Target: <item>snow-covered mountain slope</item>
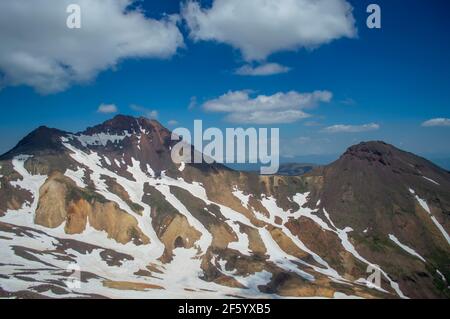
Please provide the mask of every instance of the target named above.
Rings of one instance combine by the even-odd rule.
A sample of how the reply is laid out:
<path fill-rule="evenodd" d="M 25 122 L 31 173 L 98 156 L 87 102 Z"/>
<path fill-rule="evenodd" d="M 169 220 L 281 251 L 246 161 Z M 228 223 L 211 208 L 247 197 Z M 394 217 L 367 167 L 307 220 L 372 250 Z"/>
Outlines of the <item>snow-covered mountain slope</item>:
<path fill-rule="evenodd" d="M 185 298 L 208 298 L 351 297 L 376 298 L 448 297 L 450 246 L 446 240 L 449 229 L 447 203 L 441 198 L 441 211 L 431 197 L 433 193 L 448 200 L 445 188 L 449 179 L 439 171 L 425 176 L 436 183 L 421 177 L 404 186 L 414 187 L 416 193 L 411 193 L 405 188 L 406 199 L 389 198 L 394 206 L 401 202 L 404 215 L 408 211 L 419 238 L 411 239 L 407 216 L 398 220 L 386 205 L 386 212 L 378 211 L 376 217 L 392 220 L 389 227 L 375 218 L 363 218 L 364 212 L 355 213 L 359 206 L 353 203 L 348 214 L 336 205 L 328 187 L 333 166 L 300 177 L 264 176 L 233 171 L 217 164 L 176 164 L 171 161 L 170 150 L 175 142 L 170 140 L 170 132 L 155 121 L 118 116 L 110 121 L 76 134 L 41 127 L 26 137 L 12 150 L 0 158 L 0 296 L 34 297 Z M 380 286 L 370 284 L 373 269 L 378 270 Z M 426 203 L 429 212 L 422 211 Z"/>

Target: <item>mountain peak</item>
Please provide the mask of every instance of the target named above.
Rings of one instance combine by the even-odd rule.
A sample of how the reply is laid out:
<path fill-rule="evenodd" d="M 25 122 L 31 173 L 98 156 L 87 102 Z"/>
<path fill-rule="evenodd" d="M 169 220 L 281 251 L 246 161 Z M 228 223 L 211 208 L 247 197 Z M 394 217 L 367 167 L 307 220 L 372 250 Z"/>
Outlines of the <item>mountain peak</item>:
<path fill-rule="evenodd" d="M 117 115 L 113 118 L 93 127 L 87 128 L 82 134 L 90 135 L 94 134 L 103 133 L 120 133 L 125 131 L 131 134 L 136 133 L 142 132 L 146 132 L 150 133 L 156 131 L 166 130 L 159 122 L 155 120 L 142 117 L 136 117 L 125 115 Z"/>
<path fill-rule="evenodd" d="M 366 142 L 362 142 L 358 144 L 349 147 L 345 153 L 343 154 L 349 154 L 357 152 L 376 153 L 388 153 L 395 149 L 396 149 L 396 147 L 392 145 L 386 143 L 382 141 L 368 141 Z"/>
<path fill-rule="evenodd" d="M 401 172 L 405 172 L 409 174 L 422 175 L 424 172 L 429 171 L 434 173 L 447 175 L 448 172 L 426 159 L 410 152 L 405 151 L 382 141 L 368 141 L 349 147 L 343 155 L 335 162 L 331 166 L 340 167 L 338 169 L 363 170 L 370 166 L 381 167 L 389 167 L 391 171 L 398 173 Z"/>
<path fill-rule="evenodd" d="M 61 149 L 60 137 L 67 133 L 59 129 L 51 128 L 45 126 L 41 126 L 34 130 L 26 136 L 11 150 L 5 154 L 0 157 L 4 158 L 8 158 L 17 154 L 33 154 L 36 152 L 42 153 L 48 151 L 56 151 Z"/>
<path fill-rule="evenodd" d="M 403 153 L 407 153 L 400 150 L 394 146 L 381 141 L 369 141 L 367 142 L 362 142 L 356 145 L 349 147 L 346 151 L 341 157 L 341 159 L 349 159 L 355 158 L 361 160 L 365 160 L 371 162 L 379 162 L 383 164 L 383 165 L 387 165 L 392 157 L 400 155 Z"/>

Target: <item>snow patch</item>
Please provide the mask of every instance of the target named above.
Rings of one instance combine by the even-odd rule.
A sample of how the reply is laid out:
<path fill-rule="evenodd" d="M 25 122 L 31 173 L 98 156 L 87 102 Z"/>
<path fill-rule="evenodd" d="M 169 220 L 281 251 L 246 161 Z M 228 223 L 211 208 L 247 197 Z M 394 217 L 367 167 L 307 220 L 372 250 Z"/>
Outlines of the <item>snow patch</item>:
<path fill-rule="evenodd" d="M 91 135 L 83 135 L 85 134 L 77 135 L 68 135 L 69 138 L 78 140 L 84 147 L 91 146 L 106 146 L 110 142 L 114 144 L 119 142 L 123 140 L 127 137 L 132 136 L 128 132 L 124 131 L 122 135 L 114 134 L 102 133 L 104 132 Z M 66 138 L 62 138 L 63 142 L 67 142 L 69 140 Z"/>
<path fill-rule="evenodd" d="M 315 280 L 314 276 L 300 269 L 299 269 L 298 265 L 293 262 L 293 260 L 300 261 L 299 259 L 284 252 L 275 241 L 272 237 L 268 230 L 264 228 L 259 228 L 259 233 L 262 240 L 267 250 L 266 254 L 269 255 L 269 260 L 273 262 L 283 269 L 294 272 L 305 279 L 309 281 L 313 281 Z"/>
<path fill-rule="evenodd" d="M 20 155 L 12 158 L 12 163 L 14 170 L 22 176 L 22 180 L 12 181 L 9 183 L 14 187 L 18 187 L 31 193 L 32 197 L 32 202 L 25 202 L 21 208 L 17 210 L 7 210 L 6 214 L 1 219 L 2 221 L 14 224 L 18 222 L 29 226 L 34 224 L 34 216 L 37 208 L 39 196 L 39 190 L 45 182 L 48 176 L 44 175 L 33 175 L 28 172 L 24 166 L 26 161 L 33 156 L 27 155 Z"/>
<path fill-rule="evenodd" d="M 167 201 L 176 209 L 183 215 L 187 218 L 189 224 L 201 233 L 200 239 L 196 242 L 204 254 L 211 244 L 212 240 L 212 236 L 202 223 L 195 218 L 189 211 L 170 191 L 169 186 L 165 185 L 155 185 L 157 190 L 160 191 Z"/>
<path fill-rule="evenodd" d="M 426 262 L 426 260 L 419 254 L 413 249 L 406 245 L 401 243 L 394 234 L 389 234 L 389 239 L 393 241 L 395 243 L 401 248 L 409 254 L 418 258 L 424 262 Z"/>
<path fill-rule="evenodd" d="M 104 156 L 104 159 L 107 165 L 111 166 L 112 165 L 111 162 L 108 157 Z"/>
<path fill-rule="evenodd" d="M 362 299 L 364 298 L 352 295 L 348 295 L 344 293 L 339 292 L 335 292 L 333 296 L 334 299 Z"/>
<path fill-rule="evenodd" d="M 315 261 L 325 268 L 315 266 L 295 257 L 289 256 L 295 261 L 311 268 L 317 272 L 325 275 L 340 281 L 345 281 L 338 273 L 337 271 L 330 267 L 328 263 L 317 254 L 307 247 L 297 236 L 293 235 L 289 229 L 285 225 L 289 218 L 297 219 L 301 216 L 304 216 L 313 218 L 309 208 L 305 208 L 303 207 L 307 200 L 309 193 L 295 195 L 293 199 L 300 207 L 299 211 L 292 213 L 283 211 L 280 207 L 277 206 L 275 198 L 271 197 L 264 197 L 261 202 L 262 204 L 270 214 L 268 218 L 260 213 L 256 213 L 255 215 L 258 219 L 267 223 L 275 227 L 280 228 L 287 237 L 301 250 L 311 255 Z M 278 226 L 275 222 L 275 217 L 282 219 L 282 224 Z M 279 245 L 274 246 L 272 242 L 268 241 L 273 247 L 277 247 Z M 284 264 L 280 264 L 286 266 L 289 271 L 288 265 Z"/>
<path fill-rule="evenodd" d="M 437 185 L 441 185 L 439 183 L 427 177 L 423 176 L 422 175 L 423 178 Z"/>
<path fill-rule="evenodd" d="M 324 214 L 330 223 L 335 229 L 336 234 L 338 235 L 344 248 L 356 258 L 364 263 L 368 265 L 376 268 L 380 270 L 380 271 L 389 282 L 392 289 L 396 292 L 398 296 L 402 298 L 407 299 L 408 297 L 404 295 L 400 288 L 398 284 L 390 278 L 388 274 L 377 265 L 374 265 L 359 254 L 350 241 L 348 235 L 349 232 L 353 231 L 352 227 L 347 227 L 343 229 L 338 229 L 332 221 L 328 212 L 324 208 Z M 384 291 L 381 287 L 374 286 L 374 288 L 379 290 Z M 355 282 L 367 282 L 363 279 L 362 280 L 358 280 Z"/>
<path fill-rule="evenodd" d="M 87 186 L 83 180 L 83 179 L 85 175 L 85 169 L 81 168 L 78 167 L 76 171 L 74 171 L 69 169 L 65 170 L 67 171 L 63 174 L 68 177 L 74 181 L 78 187 L 83 188 L 87 187 Z"/>
<path fill-rule="evenodd" d="M 440 271 L 436 269 L 437 274 L 440 275 L 440 276 L 444 282 L 448 282 L 447 281 L 445 277 L 442 273 L 441 271 L 440 273 Z"/>
<path fill-rule="evenodd" d="M 410 189 L 410 192 L 415 195 L 416 200 L 417 200 L 422 208 L 429 214 L 432 221 L 441 233 L 446 240 L 449 245 L 450 245 L 450 237 L 449 235 L 444 228 L 438 221 L 432 213 L 428 205 L 425 200 L 424 200 L 417 195 L 416 195 L 415 191 Z"/>
<path fill-rule="evenodd" d="M 155 175 L 154 171 L 150 166 L 148 163 L 146 167 L 147 168 L 147 172 L 151 177 L 155 177 Z"/>
<path fill-rule="evenodd" d="M 244 195 L 244 193 L 235 186 L 234 186 L 232 194 L 237 198 L 239 199 L 243 207 L 248 208 L 249 200 L 251 195 Z"/>
<path fill-rule="evenodd" d="M 127 170 L 133 175 L 134 181 L 128 179 L 118 175 L 106 168 L 102 167 L 100 157 L 97 153 L 93 152 L 88 154 L 64 142 L 65 147 L 72 151 L 71 156 L 74 160 L 85 165 L 92 171 L 91 178 L 96 188 L 97 193 L 105 197 L 106 199 L 117 203 L 121 209 L 136 218 L 139 227 L 150 240 L 150 244 L 137 246 L 134 249 L 148 250 L 147 257 L 148 262 L 161 256 L 164 250 L 164 246 L 157 236 L 152 226 L 151 210 L 149 206 L 141 201 L 144 195 L 143 189 L 145 182 L 149 177 L 140 170 L 139 162 L 132 159 L 133 166 Z M 112 178 L 125 189 L 129 196 L 131 201 L 140 205 L 144 210 L 141 215 L 134 212 L 127 203 L 122 200 L 119 196 L 110 192 L 105 182 L 101 177 L 103 175 L 108 176 Z"/>

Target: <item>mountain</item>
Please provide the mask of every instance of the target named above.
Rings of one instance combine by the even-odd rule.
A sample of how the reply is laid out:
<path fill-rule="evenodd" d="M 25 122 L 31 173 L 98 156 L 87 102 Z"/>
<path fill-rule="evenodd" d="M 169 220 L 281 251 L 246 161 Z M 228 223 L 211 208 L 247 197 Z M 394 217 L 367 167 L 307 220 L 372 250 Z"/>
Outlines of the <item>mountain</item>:
<path fill-rule="evenodd" d="M 381 142 L 362 143 L 348 149 L 336 162 L 299 176 L 262 176 L 252 173 L 235 171 L 218 164 L 174 164 L 169 153 L 176 142 L 170 139 L 171 133 L 157 121 L 125 116 L 118 116 L 102 124 L 75 134 L 45 127 L 38 128 L 0 158 L 0 296 L 31 298 L 45 297 L 60 298 L 275 298 L 280 297 L 449 298 L 450 258 L 450 177 L 448 172 L 421 158 Z"/>
<path fill-rule="evenodd" d="M 277 174 L 279 175 L 290 176 L 297 176 L 302 175 L 311 171 L 317 166 L 313 164 L 293 163 L 283 163 L 285 164 L 280 164 L 280 166 Z"/>

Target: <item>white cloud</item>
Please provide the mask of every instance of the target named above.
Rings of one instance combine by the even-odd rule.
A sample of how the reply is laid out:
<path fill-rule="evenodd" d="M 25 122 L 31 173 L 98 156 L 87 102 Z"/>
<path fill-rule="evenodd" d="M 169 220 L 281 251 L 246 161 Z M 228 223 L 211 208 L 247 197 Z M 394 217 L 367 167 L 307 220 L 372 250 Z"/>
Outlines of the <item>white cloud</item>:
<path fill-rule="evenodd" d="M 330 126 L 323 129 L 324 132 L 331 133 L 354 133 L 372 131 L 378 130 L 380 127 L 380 125 L 375 123 L 368 123 L 370 124 L 356 125 L 342 125 L 342 124 Z"/>
<path fill-rule="evenodd" d="M 266 64 L 259 65 L 255 67 L 249 64 L 243 66 L 239 68 L 235 71 L 235 74 L 239 75 L 252 76 L 265 76 L 278 74 L 290 72 L 291 68 L 281 65 L 277 63 L 264 63 Z"/>
<path fill-rule="evenodd" d="M 169 126 L 174 126 L 178 125 L 178 121 L 174 120 L 170 120 L 167 122 Z"/>
<path fill-rule="evenodd" d="M 108 114 L 112 113 L 116 113 L 118 110 L 117 106 L 114 104 L 104 104 L 102 103 L 98 108 L 97 112 L 99 113 Z"/>
<path fill-rule="evenodd" d="M 422 123 L 422 126 L 427 127 L 433 127 L 446 126 L 450 126 L 450 119 L 448 118 L 435 118 L 426 121 Z"/>
<path fill-rule="evenodd" d="M 66 20 L 69 15 L 66 11 L 68 5 L 74 2 L 73 0 L 33 0 L 31 5 L 30 0 L 15 0 L 13 1 L 0 1 L 0 86 L 28 85 L 45 94 L 62 91 L 76 83 L 85 83 L 94 79 L 98 73 L 114 66 L 120 61 L 127 58 L 168 58 L 174 55 L 179 47 L 183 45 L 183 37 L 177 26 L 177 16 L 168 16 L 158 20 L 148 18 L 138 9 L 129 9 L 135 0 L 79 0 L 75 1 L 81 8 L 81 29 L 69 29 L 66 25 Z"/>
<path fill-rule="evenodd" d="M 307 121 L 309 122 L 305 122 L 304 125 L 307 127 L 313 127 L 320 126 L 321 124 L 320 122 L 316 121 Z"/>
<path fill-rule="evenodd" d="M 332 93 L 328 91 L 317 91 L 310 93 L 301 93 L 294 91 L 286 93 L 279 92 L 270 96 L 264 95 L 259 95 L 255 97 L 251 97 L 251 91 L 231 91 L 215 99 L 207 101 L 203 105 L 204 110 L 211 112 L 216 112 L 229 113 L 225 118 L 228 122 L 244 124 L 274 124 L 291 123 L 310 116 L 303 110 L 317 106 L 320 102 L 329 103 L 332 97 Z"/>
<path fill-rule="evenodd" d="M 279 124 L 292 123 L 310 116 L 308 114 L 300 110 L 286 110 L 284 111 L 259 111 L 240 113 L 231 113 L 224 118 L 229 122 L 243 124 L 255 124 L 259 125 L 266 124 Z"/>
<path fill-rule="evenodd" d="M 182 8 L 182 15 L 190 30 L 190 37 L 196 41 L 215 41 L 228 44 L 241 51 L 245 60 L 249 61 L 256 60 L 263 60 L 276 51 L 297 50 L 301 48 L 314 48 L 342 37 L 355 37 L 357 33 L 351 5 L 345 0 L 214 0 L 210 8 L 203 8 L 197 1 L 189 1 Z"/>
<path fill-rule="evenodd" d="M 134 104 L 130 105 L 130 107 L 133 111 L 134 111 L 141 114 L 146 117 L 152 119 L 157 119 L 159 115 L 159 113 L 157 110 L 153 110 Z"/>

